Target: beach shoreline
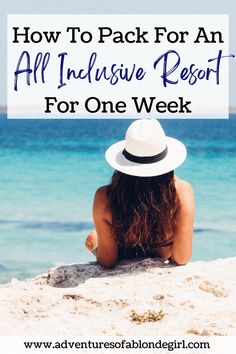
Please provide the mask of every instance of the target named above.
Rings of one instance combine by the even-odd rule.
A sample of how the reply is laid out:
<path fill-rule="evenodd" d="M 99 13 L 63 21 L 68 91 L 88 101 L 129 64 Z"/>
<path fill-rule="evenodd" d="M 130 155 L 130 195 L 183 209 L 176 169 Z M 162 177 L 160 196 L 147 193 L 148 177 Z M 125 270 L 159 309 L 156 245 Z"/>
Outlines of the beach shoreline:
<path fill-rule="evenodd" d="M 184 266 L 175 266 L 153 259 L 135 260 L 131 262 L 124 262 L 109 270 L 104 270 L 94 262 L 89 263 L 68 265 L 50 269 L 47 273 L 34 278 L 23 281 L 12 279 L 11 283 L 0 286 L 0 304 L 1 308 L 0 329 L 1 335 L 64 335 L 87 335 L 89 327 L 91 335 L 107 335 L 124 336 L 128 333 L 135 335 L 188 335 L 223 336 L 236 335 L 236 311 L 235 306 L 236 288 L 233 280 L 236 276 L 236 257 L 207 262 L 201 261 L 190 263 Z"/>

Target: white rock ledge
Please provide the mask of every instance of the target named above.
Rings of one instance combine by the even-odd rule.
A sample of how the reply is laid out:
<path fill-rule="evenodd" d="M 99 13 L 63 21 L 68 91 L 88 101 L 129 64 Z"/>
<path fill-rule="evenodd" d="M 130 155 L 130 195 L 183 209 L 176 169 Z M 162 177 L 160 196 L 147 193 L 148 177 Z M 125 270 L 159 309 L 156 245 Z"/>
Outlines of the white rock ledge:
<path fill-rule="evenodd" d="M 67 265 L 51 269 L 45 274 L 36 278 L 23 281 L 14 280 L 9 284 L 0 286 L 0 331 L 1 335 L 116 335 L 120 336 L 125 335 L 236 335 L 236 308 L 235 304 L 236 296 L 236 257 L 206 262 L 194 262 L 178 267 L 171 264 L 164 264 L 160 260 L 150 259 L 123 262 L 112 269 L 105 270 L 95 263 Z M 140 323 L 133 321 L 131 316 L 134 311 L 138 314 L 144 314 L 149 310 L 158 312 L 163 311 L 164 315 L 159 321 Z"/>

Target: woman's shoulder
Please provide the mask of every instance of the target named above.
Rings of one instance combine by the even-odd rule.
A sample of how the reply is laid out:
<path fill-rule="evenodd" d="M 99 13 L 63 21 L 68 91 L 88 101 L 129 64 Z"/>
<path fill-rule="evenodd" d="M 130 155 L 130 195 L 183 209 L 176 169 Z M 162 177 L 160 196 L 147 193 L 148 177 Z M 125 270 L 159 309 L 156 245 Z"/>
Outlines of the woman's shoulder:
<path fill-rule="evenodd" d="M 180 179 L 179 177 L 175 176 L 174 175 L 174 179 L 176 190 L 181 193 L 186 192 L 193 192 L 193 190 L 192 186 L 188 181 Z"/>
<path fill-rule="evenodd" d="M 94 197 L 94 207 L 98 210 L 103 211 L 103 212 L 107 210 L 108 197 L 107 194 L 107 185 L 106 185 L 99 187 L 96 191 Z"/>
<path fill-rule="evenodd" d="M 103 185 L 105 186 L 101 186 L 96 190 L 95 194 L 95 198 L 97 198 L 97 199 L 102 201 L 103 200 L 107 200 L 107 191 L 108 185 Z"/>
<path fill-rule="evenodd" d="M 98 188 L 95 193 L 93 206 L 93 210 L 94 216 L 98 216 L 110 222 L 111 222 L 111 214 L 108 205 L 109 204 L 108 201 L 107 191 L 108 185 L 105 185 Z"/>
<path fill-rule="evenodd" d="M 194 204 L 194 194 L 192 186 L 188 181 L 184 180 L 181 179 L 176 176 L 174 178 L 176 190 L 181 204 L 186 206 L 189 207 Z"/>

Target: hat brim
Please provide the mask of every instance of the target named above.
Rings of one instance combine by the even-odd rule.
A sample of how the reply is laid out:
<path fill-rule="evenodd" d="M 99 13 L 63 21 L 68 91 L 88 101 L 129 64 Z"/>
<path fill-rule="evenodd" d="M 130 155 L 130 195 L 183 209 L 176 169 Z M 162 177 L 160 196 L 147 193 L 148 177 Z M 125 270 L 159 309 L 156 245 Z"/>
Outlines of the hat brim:
<path fill-rule="evenodd" d="M 169 172 L 175 169 L 181 165 L 184 161 L 187 155 L 186 147 L 183 143 L 176 139 L 170 137 L 166 137 L 166 139 L 168 150 L 166 157 L 160 161 L 154 163 L 146 164 L 135 163 L 128 160 L 122 153 L 125 147 L 125 140 L 117 142 L 109 147 L 105 153 L 105 157 L 109 165 L 115 169 L 126 174 L 135 176 L 144 177 L 149 177 L 161 175 Z"/>

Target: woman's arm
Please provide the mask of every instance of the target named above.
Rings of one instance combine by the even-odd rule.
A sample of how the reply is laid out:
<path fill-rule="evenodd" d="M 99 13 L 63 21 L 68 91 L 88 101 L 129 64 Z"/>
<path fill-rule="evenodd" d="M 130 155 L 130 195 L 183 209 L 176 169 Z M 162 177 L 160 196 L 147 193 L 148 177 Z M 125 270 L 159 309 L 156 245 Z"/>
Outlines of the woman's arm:
<path fill-rule="evenodd" d="M 180 205 L 179 213 L 178 217 L 177 226 L 171 250 L 171 259 L 181 266 L 187 263 L 191 257 L 192 253 L 193 228 L 194 218 L 194 198 L 193 191 L 191 185 L 187 182 L 178 180 L 176 184 L 176 189 L 179 197 Z"/>
<path fill-rule="evenodd" d="M 103 186 L 96 191 L 94 199 L 93 208 L 93 217 L 96 230 L 96 234 L 95 232 L 90 233 L 86 241 L 86 247 L 91 251 L 93 250 L 99 264 L 100 264 L 104 267 L 109 268 L 114 267 L 117 262 L 118 258 L 118 250 L 117 243 L 112 234 L 111 229 L 111 217 L 107 209 L 107 205 L 106 186 Z"/>

